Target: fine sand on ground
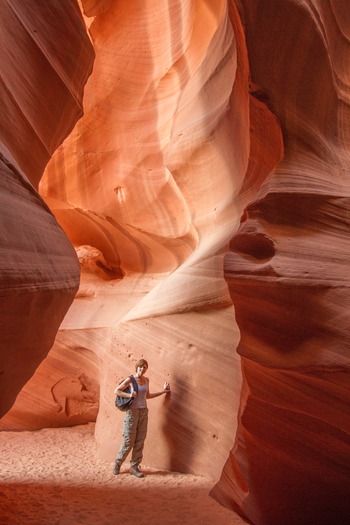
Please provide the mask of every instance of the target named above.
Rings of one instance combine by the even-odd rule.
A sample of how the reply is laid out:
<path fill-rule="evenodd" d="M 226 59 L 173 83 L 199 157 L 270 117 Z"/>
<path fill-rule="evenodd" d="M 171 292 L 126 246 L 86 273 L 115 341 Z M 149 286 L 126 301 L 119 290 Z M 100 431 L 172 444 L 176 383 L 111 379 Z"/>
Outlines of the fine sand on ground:
<path fill-rule="evenodd" d="M 144 468 L 145 478 L 138 479 L 128 473 L 128 467 L 123 468 L 119 477 L 112 474 L 113 463 L 101 461 L 97 456 L 94 435 L 94 424 L 83 426 L 59 429 L 45 429 L 33 432 L 0 432 L 0 525 L 114 525 L 130 523 L 137 525 L 243 525 L 243 521 L 233 513 L 220 505 L 208 495 L 212 485 L 211 480 L 196 476 Z"/>

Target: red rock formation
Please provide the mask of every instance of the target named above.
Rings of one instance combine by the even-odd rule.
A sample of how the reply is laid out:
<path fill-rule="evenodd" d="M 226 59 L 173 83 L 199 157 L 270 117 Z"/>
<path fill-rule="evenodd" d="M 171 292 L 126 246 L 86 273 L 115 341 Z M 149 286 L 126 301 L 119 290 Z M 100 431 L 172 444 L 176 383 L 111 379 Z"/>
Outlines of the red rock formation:
<path fill-rule="evenodd" d="M 249 148 L 249 114 L 248 67 L 240 21 L 234 9 L 230 20 L 225 2 L 185 2 L 170 4 L 158 2 L 158 10 L 144 2 L 104 4 L 101 11 L 94 11 L 98 4 L 84 3 L 86 13 L 96 17 L 87 22 L 96 54 L 93 74 L 87 84 L 84 99 L 84 116 L 50 162 L 40 190 L 79 253 L 82 269 L 81 285 L 77 298 L 62 325 L 53 349 L 21 394 L 15 407 L 2 423 L 5 428 L 37 428 L 51 418 L 53 424 L 67 425 L 93 418 L 97 399 L 93 378 L 102 386 L 96 434 L 103 456 L 113 459 L 123 420 L 113 406 L 113 392 L 117 379 L 131 371 L 136 358 L 143 354 L 150 361 L 151 385 L 156 389 L 169 377 L 174 391 L 167 403 L 155 400 L 145 457 L 147 463 L 190 472 L 206 473 L 218 478 L 232 443 L 240 391 L 240 364 L 234 352 L 238 336 L 233 310 L 222 272 L 223 255 L 233 231 L 237 228 L 244 206 L 281 154 L 281 140 L 275 120 L 262 104 L 254 101 L 252 108 L 259 122 L 259 130 L 272 129 L 269 138 L 277 143 L 256 168 L 255 177 L 238 197 L 247 167 Z M 37 399 L 35 418 L 25 409 L 29 399 Z M 89 386 L 80 388 L 78 380 L 82 371 Z M 260 148 L 264 141 L 258 132 L 254 147 Z M 66 364 L 67 355 L 72 356 L 69 370 Z"/>
<path fill-rule="evenodd" d="M 30 262 L 39 251 L 27 302 L 12 292 L 9 272 L 4 271 L 3 332 L 10 335 L 2 343 L 13 350 L 22 346 L 26 369 L 8 395 L 7 407 L 46 354 L 78 282 L 76 258 L 41 198 L 25 183 L 25 174 L 35 187 L 52 152 L 72 129 L 68 139 L 57 149 L 46 170 L 39 190 L 75 247 L 81 266 L 81 288 L 59 331 L 52 350 L 22 391 L 12 410 L 1 421 L 2 428 L 35 428 L 50 425 L 70 425 L 96 419 L 96 435 L 102 456 L 112 460 L 123 419 L 114 411 L 113 386 L 130 371 L 137 357 L 146 356 L 153 390 L 167 378 L 174 389 L 167 401 L 152 401 L 149 434 L 144 461 L 151 465 L 210 475 L 216 480 L 222 475 L 211 494 L 255 525 L 343 524 L 349 513 L 349 425 L 345 416 L 348 404 L 348 283 L 345 268 L 348 253 L 348 55 L 349 22 L 344 1 L 290 0 L 243 0 L 230 3 L 229 12 L 225 0 L 182 0 L 181 2 L 80 0 L 97 60 L 84 92 L 84 115 L 72 131 L 73 124 L 81 113 L 77 101 L 89 71 L 92 55 L 74 3 L 61 8 L 65 35 L 50 41 L 57 27 L 45 5 L 42 12 L 51 31 L 40 32 L 39 49 L 63 47 L 62 62 L 48 59 L 74 96 L 67 99 L 56 75 L 45 75 L 52 80 L 41 112 L 33 104 L 41 85 L 36 72 L 42 72 L 41 60 L 24 60 L 15 70 L 34 74 L 12 84 L 13 74 L 8 77 L 4 97 L 7 114 L 18 128 L 3 137 L 4 174 L 12 181 L 3 202 L 9 217 L 5 231 L 19 232 L 5 241 L 16 259 L 18 246 L 31 254 Z M 22 35 L 4 57 L 19 56 L 25 47 L 30 58 L 35 51 L 24 43 L 36 31 L 37 12 L 27 2 L 9 2 L 1 8 L 12 26 L 14 15 L 24 23 L 9 33 Z M 13 218 L 13 203 L 29 202 L 21 229 Z M 54 99 L 62 108 L 52 121 L 47 109 Z M 68 280 L 68 288 L 52 293 L 58 264 L 57 283 Z M 22 312 L 23 336 L 16 328 L 14 312 Z M 27 119 L 35 137 L 28 153 Z M 7 268 L 22 268 L 22 252 L 14 265 L 12 258 Z M 54 249 L 48 251 L 48 241 L 56 231 Z M 12 99 L 20 101 L 24 108 L 17 114 Z M 69 44 L 82 58 L 72 61 Z M 47 225 L 34 236 L 32 226 Z M 278 120 L 282 125 L 285 153 Z"/>
<path fill-rule="evenodd" d="M 97 424 L 97 436 L 103 457 L 114 458 L 122 422 L 113 405 L 113 391 L 117 380 L 132 370 L 135 359 L 142 355 L 149 359 L 151 383 L 156 390 L 169 377 L 174 392 L 167 404 L 154 400 L 154 415 L 151 419 L 145 462 L 188 472 L 206 472 L 217 478 L 232 443 L 232 430 L 235 426 L 240 387 L 240 367 L 233 350 L 238 336 L 231 303 L 222 274 L 222 258 L 233 229 L 238 225 L 244 200 L 236 200 L 246 170 L 249 150 L 248 69 L 238 17 L 236 23 L 238 38 L 234 36 L 225 2 L 194 3 L 187 1 L 173 4 L 157 3 L 157 10 L 146 2 L 112 3 L 87 22 L 96 54 L 94 70 L 85 90 L 84 116 L 50 162 L 41 185 L 41 192 L 79 252 L 82 265 L 82 279 L 79 294 L 62 327 L 66 343 L 73 351 L 83 347 L 98 356 L 101 390 L 100 407 Z M 222 391 L 233 390 L 233 395 L 222 396 Z M 239 65 L 237 69 L 237 40 L 239 44 Z M 202 394 L 210 388 L 209 400 Z M 51 386 L 41 383 L 48 393 Z M 63 335 L 59 333 L 57 339 L 59 346 Z M 51 375 L 38 370 L 41 377 Z M 216 452 L 208 459 L 212 446 Z M 47 360 L 41 367 L 51 366 Z M 215 385 L 222 381 L 222 390 Z"/>
<path fill-rule="evenodd" d="M 0 234 L 0 357 L 0 416 L 7 412 L 15 400 L 18 393 L 51 348 L 57 331 L 79 285 L 79 264 L 74 250 L 49 209 L 35 189 L 50 156 L 70 131 L 81 112 L 81 102 L 83 86 L 91 69 L 93 54 L 77 5 L 49 0 L 39 4 L 21 0 L 1 1 L 1 61 L 0 168 L 1 173 L 0 192 L 1 225 Z"/>
<path fill-rule="evenodd" d="M 350 247 L 348 239 L 349 223 L 349 78 L 348 74 L 350 21 L 345 2 L 286 2 L 282 9 L 279 1 L 245 1 L 241 4 L 253 81 L 263 88 L 260 93 L 282 124 L 285 144 L 285 158 L 262 186 L 256 197 L 250 204 L 239 232 L 232 240 L 225 261 L 225 275 L 235 307 L 241 338 L 238 350 L 242 357 L 243 387 L 239 427 L 234 448 L 224 470 L 222 479 L 213 492 L 219 500 L 239 511 L 256 525 L 347 523 L 350 515 L 350 425 L 347 413 L 350 400 L 349 375 L 349 281 L 345 267 Z"/>

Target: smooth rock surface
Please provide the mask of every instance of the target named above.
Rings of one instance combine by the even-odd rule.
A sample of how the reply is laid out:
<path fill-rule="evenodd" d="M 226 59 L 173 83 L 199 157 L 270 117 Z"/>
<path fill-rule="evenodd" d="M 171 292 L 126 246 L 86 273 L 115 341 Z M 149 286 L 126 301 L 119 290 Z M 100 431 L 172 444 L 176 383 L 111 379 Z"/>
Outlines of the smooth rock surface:
<path fill-rule="evenodd" d="M 138 357 L 147 358 L 152 391 L 160 390 L 166 379 L 172 386 L 171 396 L 150 400 L 150 424 L 143 463 L 153 467 L 209 476 L 215 483 L 211 495 L 254 525 L 345 525 L 350 514 L 349 499 L 349 283 L 347 268 L 349 249 L 349 50 L 350 21 L 345 0 L 267 0 L 184 0 L 164 3 L 160 0 L 49 2 L 37 12 L 29 2 L 9 1 L 0 7 L 7 24 L 1 38 L 5 43 L 2 138 L 2 180 L 11 182 L 2 188 L 3 249 L 2 357 L 13 372 L 1 375 L 5 413 L 18 395 L 16 403 L 0 422 L 0 429 L 37 429 L 49 426 L 70 426 L 97 420 L 95 434 L 100 461 L 113 461 L 122 429 L 122 415 L 115 411 L 113 391 L 117 382 L 131 372 Z M 81 284 L 71 307 L 63 317 L 79 284 L 79 260 Z M 69 238 L 71 245 L 53 218 L 50 209 Z M 11 57 L 26 56 L 13 67 Z M 40 77 L 49 79 L 44 90 Z"/>
<path fill-rule="evenodd" d="M 279 1 L 241 1 L 241 14 L 244 21 L 253 82 L 262 88 L 256 95 L 267 103 L 282 124 L 285 148 L 283 161 L 262 185 L 256 197 L 248 207 L 239 232 L 232 240 L 225 261 L 225 277 L 229 286 L 241 335 L 238 351 L 242 357 L 243 385 L 240 418 L 235 446 L 225 467 L 223 477 L 212 494 L 233 509 L 237 509 L 254 524 L 281 525 L 347 523 L 350 515 L 350 425 L 347 413 L 350 400 L 349 311 L 349 278 L 347 267 L 349 256 L 349 97 L 350 23 L 346 2 L 287 2 L 282 9 Z"/>
<path fill-rule="evenodd" d="M 83 117 L 48 165 L 40 187 L 41 193 L 76 248 L 81 262 L 82 273 L 79 293 L 62 326 L 53 350 L 56 358 L 64 334 L 65 345 L 78 355 L 82 348 L 97 356 L 100 390 L 100 406 L 95 430 L 102 457 L 112 459 L 115 455 L 115 437 L 121 433 L 122 417 L 115 411 L 113 391 L 118 380 L 133 371 L 135 362 L 141 355 L 148 359 L 152 391 L 160 390 L 165 380 L 169 380 L 173 389 L 168 399 L 161 398 L 150 402 L 151 412 L 149 439 L 154 445 L 145 452 L 145 463 L 187 472 L 206 473 L 217 480 L 233 442 L 241 385 L 240 361 L 234 351 L 239 336 L 234 317 L 234 311 L 222 271 L 223 257 L 233 230 L 238 227 L 245 199 L 238 195 L 246 173 L 249 151 L 249 113 L 248 70 L 242 30 L 236 11 L 228 12 L 226 2 L 186 2 L 170 4 L 142 2 L 105 4 L 102 12 L 91 11 L 84 2 L 85 14 L 95 15 L 87 23 L 96 55 L 93 72 L 85 89 Z M 34 377 L 26 395 L 33 389 L 52 390 L 50 385 Z M 274 153 L 259 172 L 266 175 L 278 157 Z M 51 367 L 49 357 L 38 373 L 43 378 Z M 275 120 L 265 107 L 265 125 Z M 72 413 L 61 419 L 61 424 L 72 424 Z M 91 362 L 86 362 L 85 375 L 92 378 Z M 253 191 L 248 184 L 246 195 Z M 46 418 L 47 408 L 41 414 Z"/>
<path fill-rule="evenodd" d="M 1 27 L 0 36 L 1 49 L 0 116 L 0 372 L 0 416 L 9 410 L 23 386 L 33 374 L 52 346 L 58 329 L 79 287 L 79 264 L 76 253 L 48 207 L 36 191 L 38 183 L 50 156 L 67 135 L 82 112 L 81 103 L 84 84 L 92 68 L 93 52 L 77 5 L 71 2 L 67 6 L 62 2 L 50 0 L 35 5 L 30 1 L 10 0 L 0 4 Z"/>

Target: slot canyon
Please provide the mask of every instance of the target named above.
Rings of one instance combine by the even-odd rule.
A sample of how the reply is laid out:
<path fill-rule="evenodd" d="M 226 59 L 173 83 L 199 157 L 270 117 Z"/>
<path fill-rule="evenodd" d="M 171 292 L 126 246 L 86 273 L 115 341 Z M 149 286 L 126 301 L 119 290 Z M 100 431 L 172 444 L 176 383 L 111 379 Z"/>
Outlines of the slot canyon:
<path fill-rule="evenodd" d="M 1 0 L 0 229 L 0 433 L 3 440 L 54 429 L 66 439 L 70 430 L 92 428 L 98 459 L 112 467 L 124 420 L 114 406 L 115 386 L 132 371 L 138 358 L 147 358 L 153 392 L 169 381 L 172 393 L 150 403 L 150 418 L 143 463 L 150 468 L 210 479 L 210 498 L 241 523 L 256 525 L 346 525 L 350 518 L 350 282 L 346 263 L 350 255 L 350 9 L 346 0 L 20 0 Z M 83 521 L 56 521 L 65 525 Z"/>

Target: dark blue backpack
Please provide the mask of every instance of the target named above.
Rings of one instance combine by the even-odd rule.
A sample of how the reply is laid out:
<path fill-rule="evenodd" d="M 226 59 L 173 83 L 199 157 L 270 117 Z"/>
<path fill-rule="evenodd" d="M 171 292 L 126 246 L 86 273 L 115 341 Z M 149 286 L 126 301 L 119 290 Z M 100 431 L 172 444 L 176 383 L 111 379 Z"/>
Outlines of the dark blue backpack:
<path fill-rule="evenodd" d="M 126 411 L 130 409 L 135 398 L 134 397 L 130 398 L 125 398 L 117 395 L 115 399 L 115 406 L 121 411 Z M 130 377 L 132 383 L 132 387 L 130 384 L 124 391 L 126 393 L 131 393 L 133 389 L 137 394 L 138 390 L 138 386 L 135 378 L 132 374 Z"/>

